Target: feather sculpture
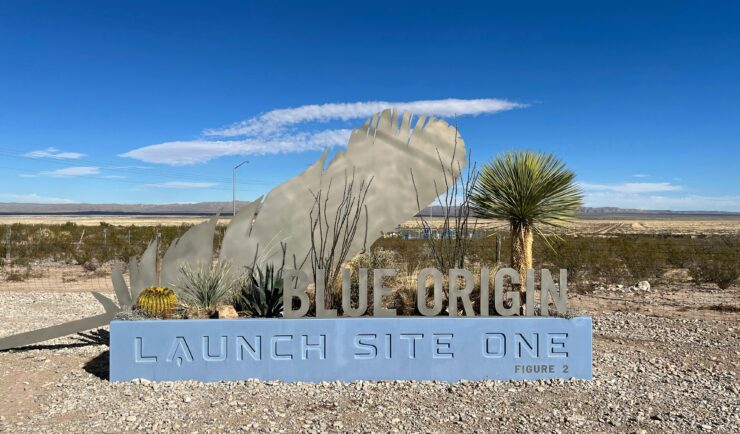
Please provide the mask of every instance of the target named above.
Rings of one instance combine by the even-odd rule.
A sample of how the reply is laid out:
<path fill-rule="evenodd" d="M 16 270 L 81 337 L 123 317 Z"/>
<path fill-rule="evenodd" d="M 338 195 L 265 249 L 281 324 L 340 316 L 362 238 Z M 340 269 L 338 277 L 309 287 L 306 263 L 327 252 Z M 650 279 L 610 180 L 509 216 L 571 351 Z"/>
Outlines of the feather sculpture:
<path fill-rule="evenodd" d="M 220 260 L 230 262 L 234 271 L 250 265 L 256 256 L 263 263 L 273 263 L 281 259 L 280 243 L 286 243 L 288 264 L 307 270 L 309 265 L 305 259 L 311 248 L 309 213 L 314 203 L 313 193 L 322 190 L 329 193 L 326 209 L 335 210 L 341 198 L 341 187 L 347 177 L 354 176 L 356 182 L 373 180 L 365 202 L 368 212 L 367 240 L 363 237 L 355 237 L 349 252 L 350 257 L 402 223 L 413 217 L 419 210 L 419 204 L 426 206 L 446 191 L 445 176 L 449 179 L 457 178 L 465 164 L 465 146 L 457 130 L 443 120 L 420 116 L 412 126 L 413 117 L 411 113 L 386 110 L 368 120 L 351 134 L 346 153 L 340 151 L 325 169 L 326 153 L 304 172 L 272 190 L 259 206 L 253 203 L 244 208 L 235 219 L 238 225 L 227 229 L 222 246 Z"/>
<path fill-rule="evenodd" d="M 256 263 L 262 266 L 281 261 L 284 245 L 288 266 L 308 270 L 311 266 L 306 259 L 312 250 L 310 212 L 315 203 L 315 194 L 321 191 L 326 210 L 335 210 L 342 200 L 342 186 L 349 178 L 358 183 L 371 183 L 364 203 L 367 211 L 367 233 L 352 239 L 348 253 L 351 257 L 400 224 L 415 216 L 421 207 L 432 202 L 445 191 L 452 178 L 456 180 L 467 161 L 464 143 L 457 130 L 441 119 L 384 109 L 351 133 L 346 152 L 339 153 L 326 165 L 327 152 L 304 172 L 271 190 L 266 196 L 244 206 L 227 227 L 221 247 L 219 261 L 231 263 L 231 270 L 241 270 Z M 105 309 L 105 314 L 21 334 L 0 338 L 0 350 L 27 345 L 107 325 L 116 313 L 132 303 L 143 289 L 150 286 L 165 285 L 175 288 L 179 286 L 179 267 L 185 263 L 197 266 L 211 266 L 213 258 L 213 238 L 218 216 L 191 228 L 171 245 L 161 260 L 161 273 L 157 272 L 158 238 L 152 241 L 140 259 L 132 258 L 129 263 L 130 287 L 126 283 L 119 265 L 113 264 L 112 281 L 119 304 L 97 293 L 92 293 Z"/>

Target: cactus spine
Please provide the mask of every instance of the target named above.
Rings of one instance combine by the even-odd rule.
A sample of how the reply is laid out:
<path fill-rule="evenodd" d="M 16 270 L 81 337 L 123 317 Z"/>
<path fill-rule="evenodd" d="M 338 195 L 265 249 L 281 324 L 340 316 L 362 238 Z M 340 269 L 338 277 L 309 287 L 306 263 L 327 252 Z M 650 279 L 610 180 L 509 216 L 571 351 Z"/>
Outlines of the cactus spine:
<path fill-rule="evenodd" d="M 150 287 L 143 290 L 140 294 L 137 300 L 137 307 L 145 311 L 152 317 L 162 317 L 166 314 L 171 312 L 177 305 L 177 298 L 175 293 L 171 289 L 164 287 Z"/>

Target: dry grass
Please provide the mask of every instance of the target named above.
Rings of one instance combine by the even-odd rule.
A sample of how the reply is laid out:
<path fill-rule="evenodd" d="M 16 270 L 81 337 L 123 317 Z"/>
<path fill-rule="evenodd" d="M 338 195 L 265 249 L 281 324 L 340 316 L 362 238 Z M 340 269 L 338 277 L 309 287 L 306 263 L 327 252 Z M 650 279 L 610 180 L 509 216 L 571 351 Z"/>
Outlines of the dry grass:
<path fill-rule="evenodd" d="M 721 235 L 740 234 L 740 216 L 701 216 L 693 217 L 689 216 L 669 217 L 639 217 L 632 216 L 621 218 L 581 218 L 573 221 L 556 232 L 568 235 L 658 235 Z M 471 225 L 477 231 L 508 231 L 507 222 L 492 220 L 471 220 Z M 422 226 L 418 220 L 410 220 L 401 225 L 401 230 L 420 230 Z M 439 228 L 443 222 L 442 218 L 429 219 L 430 225 L 434 228 Z"/>

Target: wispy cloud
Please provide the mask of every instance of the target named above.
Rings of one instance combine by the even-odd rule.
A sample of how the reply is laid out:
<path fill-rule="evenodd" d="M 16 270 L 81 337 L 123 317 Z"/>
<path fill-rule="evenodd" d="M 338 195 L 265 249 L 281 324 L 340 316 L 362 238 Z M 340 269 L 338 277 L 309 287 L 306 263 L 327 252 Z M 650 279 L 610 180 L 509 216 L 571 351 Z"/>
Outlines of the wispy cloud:
<path fill-rule="evenodd" d="M 73 201 L 68 199 L 62 198 L 42 196 L 35 194 L 20 194 L 0 193 L 0 201 L 6 202 L 23 203 L 45 203 L 49 204 L 58 203 L 73 203 Z"/>
<path fill-rule="evenodd" d="M 151 184 L 145 184 L 146 187 L 162 188 L 181 189 L 202 189 L 209 188 L 213 187 L 217 185 L 216 183 L 206 182 L 196 182 L 174 181 L 159 183 Z"/>
<path fill-rule="evenodd" d="M 740 196 L 713 196 L 690 194 L 683 193 L 685 186 L 666 182 L 629 182 L 609 184 L 583 182 L 579 184 L 584 191 L 584 205 L 592 207 L 614 207 L 653 210 L 711 211 L 740 211 Z"/>
<path fill-rule="evenodd" d="M 164 142 L 132 150 L 121 155 L 150 163 L 158 163 L 176 166 L 203 163 L 218 157 L 238 155 L 261 155 L 318 150 L 329 147 L 346 145 L 352 130 L 345 128 L 327 128 L 309 131 L 296 131 L 299 125 L 311 123 L 345 122 L 356 119 L 366 118 L 383 109 L 390 108 L 443 117 L 458 116 L 474 116 L 494 113 L 526 107 L 525 104 L 499 99 L 443 99 L 405 102 L 374 101 L 345 103 L 334 103 L 273 110 L 243 121 L 224 127 L 204 130 L 201 138 L 193 140 Z"/>
<path fill-rule="evenodd" d="M 351 132 L 348 128 L 338 130 L 326 130 L 314 133 L 298 133 L 288 136 L 274 137 L 261 140 L 255 139 L 233 140 L 200 140 L 167 142 L 142 148 L 128 152 L 124 156 L 140 159 L 148 162 L 168 164 L 177 166 L 201 163 L 223 156 L 266 154 L 271 154 L 319 150 L 329 147 L 346 145 Z"/>
<path fill-rule="evenodd" d="M 87 155 L 85 154 L 74 152 L 63 152 L 56 148 L 50 147 L 44 150 L 37 150 L 25 153 L 23 156 L 31 158 L 41 158 L 64 159 L 79 159 Z"/>
<path fill-rule="evenodd" d="M 49 171 L 40 172 L 38 176 L 59 177 L 72 177 L 85 176 L 96 175 L 100 174 L 100 168 L 92 166 L 76 166 L 72 167 L 68 167 Z"/>
<path fill-rule="evenodd" d="M 584 205 L 594 207 L 613 207 L 656 210 L 699 211 L 721 211 L 740 212 L 740 196 L 716 196 L 694 195 L 678 195 L 674 196 L 650 194 L 637 194 L 606 192 L 586 193 L 584 200 Z"/>
<path fill-rule="evenodd" d="M 368 117 L 387 108 L 394 108 L 400 110 L 407 110 L 414 113 L 446 117 L 488 114 L 525 107 L 524 104 L 498 99 L 443 99 L 439 100 L 423 100 L 408 102 L 373 101 L 346 103 L 332 103 L 317 105 L 307 105 L 299 107 L 273 110 L 250 119 L 236 123 L 226 127 L 205 130 L 203 135 L 210 136 L 230 137 L 248 135 L 260 135 L 272 133 L 293 125 L 309 122 L 328 122 L 334 120 L 345 121 Z"/>
<path fill-rule="evenodd" d="M 579 184 L 585 192 L 590 192 L 605 191 L 623 193 L 651 193 L 662 192 L 679 191 L 683 189 L 684 186 L 672 184 L 668 182 L 642 183 L 632 183 L 608 184 L 600 184 L 583 182 Z"/>
<path fill-rule="evenodd" d="M 631 175 L 636 178 L 646 178 L 650 176 L 649 174 L 638 173 L 636 174 Z"/>

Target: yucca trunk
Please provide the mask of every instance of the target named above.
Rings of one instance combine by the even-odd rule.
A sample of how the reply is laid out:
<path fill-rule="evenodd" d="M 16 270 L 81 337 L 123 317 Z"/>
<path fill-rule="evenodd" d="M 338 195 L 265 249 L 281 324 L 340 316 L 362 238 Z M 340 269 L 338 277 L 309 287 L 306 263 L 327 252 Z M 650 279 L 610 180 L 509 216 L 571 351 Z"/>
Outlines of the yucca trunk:
<path fill-rule="evenodd" d="M 523 224 L 512 225 L 512 229 L 511 233 L 512 237 L 511 260 L 512 267 L 519 272 L 521 284 L 519 290 L 520 290 L 522 306 L 524 305 L 526 290 L 526 273 L 529 268 L 532 268 L 533 260 L 532 252 L 533 242 L 533 232 L 531 227 Z"/>

